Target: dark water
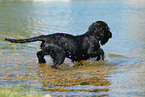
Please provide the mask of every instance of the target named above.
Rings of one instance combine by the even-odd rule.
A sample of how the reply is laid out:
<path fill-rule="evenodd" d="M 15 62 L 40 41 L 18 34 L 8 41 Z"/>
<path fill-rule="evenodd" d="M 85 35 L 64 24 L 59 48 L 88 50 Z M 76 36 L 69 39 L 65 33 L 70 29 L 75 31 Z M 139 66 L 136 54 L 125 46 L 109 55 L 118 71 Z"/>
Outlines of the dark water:
<path fill-rule="evenodd" d="M 33 76 L 37 75 L 37 71 L 32 71 L 28 68 L 34 68 L 34 69 L 38 67 L 36 55 L 35 55 L 39 48 L 40 42 L 24 44 L 13 44 L 3 41 L 4 37 L 17 38 L 28 38 L 33 36 L 37 36 L 43 34 L 48 34 L 56 32 L 64 32 L 75 35 L 81 34 L 87 31 L 90 24 L 98 20 L 102 20 L 106 22 L 110 26 L 113 37 L 106 45 L 102 47 L 106 53 L 106 60 L 108 60 L 108 64 L 113 64 L 117 69 L 109 71 L 107 74 L 110 77 L 106 78 L 110 81 L 111 85 L 105 87 L 111 90 L 108 92 L 82 92 L 78 91 L 66 92 L 56 92 L 42 91 L 46 93 L 58 95 L 82 95 L 86 96 L 100 95 L 107 95 L 111 97 L 145 97 L 145 13 L 145 1 L 141 0 L 94 0 L 88 1 L 84 0 L 78 1 L 77 0 L 73 1 L 51 2 L 9 2 L 9 0 L 0 0 L 0 69 L 0 87 L 2 88 L 6 87 L 9 88 L 18 86 L 20 79 L 12 79 L 18 76 L 22 77 L 27 76 Z M 30 88 L 34 86 L 36 89 L 40 89 L 43 87 L 40 79 L 34 79 L 29 80 L 22 80 L 21 83 L 24 88 Z M 70 88 L 88 88 L 91 86 L 79 86 L 67 87 Z M 51 58 L 47 56 L 47 63 L 52 63 Z M 98 86 L 102 88 L 105 86 Z"/>

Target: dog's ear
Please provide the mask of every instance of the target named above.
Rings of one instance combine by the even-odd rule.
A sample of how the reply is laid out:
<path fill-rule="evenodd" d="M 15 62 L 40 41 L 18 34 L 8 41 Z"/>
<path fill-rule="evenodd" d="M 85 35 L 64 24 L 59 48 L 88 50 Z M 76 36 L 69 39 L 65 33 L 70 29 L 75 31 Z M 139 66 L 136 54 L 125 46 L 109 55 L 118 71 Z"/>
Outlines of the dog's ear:
<path fill-rule="evenodd" d="M 93 34 L 97 36 L 95 37 L 100 37 L 98 39 L 100 40 L 101 44 L 102 45 L 103 45 L 108 42 L 109 38 L 113 37 L 112 36 L 112 32 L 111 34 L 110 29 L 106 23 L 102 21 L 97 21 L 97 23 L 96 21 L 94 25 L 95 27 L 95 32 L 94 30 L 95 34 Z"/>
<path fill-rule="evenodd" d="M 112 33 L 110 31 L 109 27 L 107 26 L 103 27 L 100 27 L 99 33 L 100 31 L 99 37 L 101 44 L 102 45 L 103 45 L 108 42 L 109 38 L 112 38 Z"/>

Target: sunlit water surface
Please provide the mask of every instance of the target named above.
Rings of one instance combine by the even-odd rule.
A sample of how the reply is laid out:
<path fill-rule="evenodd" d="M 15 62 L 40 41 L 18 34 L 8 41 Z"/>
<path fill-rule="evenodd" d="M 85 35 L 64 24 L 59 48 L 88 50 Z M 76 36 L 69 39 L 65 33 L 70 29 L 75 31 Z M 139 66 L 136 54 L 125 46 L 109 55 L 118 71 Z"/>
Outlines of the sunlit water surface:
<path fill-rule="evenodd" d="M 9 2 L 9 0 L 0 0 L 0 73 L 0 88 L 14 88 L 19 86 L 20 78 L 16 80 L 17 76 L 24 77 L 32 77 L 37 75 L 38 71 L 32 70 L 31 72 L 30 68 L 38 68 L 39 64 L 37 64 L 36 52 L 39 51 L 39 42 L 24 44 L 12 44 L 8 42 L 4 41 L 4 37 L 17 38 L 28 38 L 33 36 L 37 36 L 43 34 L 47 35 L 48 34 L 56 32 L 61 32 L 76 35 L 86 32 L 90 24 L 95 21 L 100 20 L 105 21 L 109 26 L 113 34 L 113 38 L 105 45 L 102 47 L 106 54 L 106 60 L 108 60 L 107 64 L 113 64 L 117 69 L 107 72 L 108 77 L 107 78 L 111 84 L 107 86 L 97 86 L 100 88 L 107 88 L 111 91 L 107 92 L 83 92 L 79 91 L 63 92 L 58 92 L 42 91 L 44 93 L 48 93 L 52 95 L 80 95 L 84 96 L 103 95 L 107 95 L 113 97 L 134 97 L 145 96 L 145 13 L 145 1 L 141 0 L 106 0 L 76 1 L 78 0 L 72 1 L 67 0 L 60 2 L 50 2 L 54 0 L 46 2 Z M 29 88 L 34 87 L 39 90 L 43 89 L 44 87 L 40 79 L 33 79 L 28 80 L 21 80 L 21 86 L 25 88 Z M 72 86 L 66 88 L 93 88 L 93 86 L 85 85 L 80 86 Z M 52 64 L 52 61 L 50 57 L 46 57 L 47 59 L 47 64 Z M 65 63 L 70 62 L 68 58 Z M 42 1 L 38 0 L 36 1 Z"/>

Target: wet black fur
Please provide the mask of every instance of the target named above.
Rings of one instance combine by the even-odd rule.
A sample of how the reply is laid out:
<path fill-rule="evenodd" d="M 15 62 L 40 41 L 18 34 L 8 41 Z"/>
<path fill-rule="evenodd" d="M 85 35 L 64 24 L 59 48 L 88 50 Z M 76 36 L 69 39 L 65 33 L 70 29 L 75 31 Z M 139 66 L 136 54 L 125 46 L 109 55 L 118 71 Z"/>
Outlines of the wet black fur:
<path fill-rule="evenodd" d="M 105 22 L 101 21 L 97 21 L 91 25 L 90 26 L 87 32 L 81 35 L 75 36 L 68 34 L 62 33 L 58 33 L 47 35 L 42 35 L 37 37 L 33 37 L 28 39 L 13 39 L 5 38 L 6 41 L 9 41 L 13 43 L 25 43 L 29 42 L 42 41 L 41 46 L 40 46 L 42 50 L 38 52 L 37 51 L 37 55 L 39 63 L 46 63 L 45 59 L 44 58 L 45 55 L 49 55 L 51 56 L 53 60 L 53 64 L 52 68 L 56 68 L 64 62 L 65 57 L 70 58 L 72 61 L 73 62 L 84 60 L 95 57 L 97 59 L 95 60 L 100 60 L 101 56 L 103 61 L 104 59 L 104 53 L 103 49 L 100 48 L 100 42 L 102 46 L 103 45 L 108 42 L 109 38 L 113 37 L 108 26 Z"/>

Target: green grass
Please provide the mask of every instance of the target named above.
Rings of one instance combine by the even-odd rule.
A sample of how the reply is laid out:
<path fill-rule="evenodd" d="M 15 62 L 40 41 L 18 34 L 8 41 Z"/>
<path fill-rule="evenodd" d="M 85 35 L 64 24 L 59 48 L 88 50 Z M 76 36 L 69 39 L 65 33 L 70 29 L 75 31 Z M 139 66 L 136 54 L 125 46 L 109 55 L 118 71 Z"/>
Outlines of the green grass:
<path fill-rule="evenodd" d="M 0 91 L 0 97 L 44 97 L 44 94 L 40 93 L 34 88 L 26 89 L 21 87 L 21 79 L 19 82 L 19 86 L 15 88 L 1 88 Z M 25 91 L 25 93 L 22 92 Z"/>
<path fill-rule="evenodd" d="M 0 89 L 0 97 L 44 97 L 44 94 L 40 94 L 35 90 L 26 90 L 29 92 L 25 94 L 24 95 L 21 91 L 23 90 L 21 89 Z"/>

